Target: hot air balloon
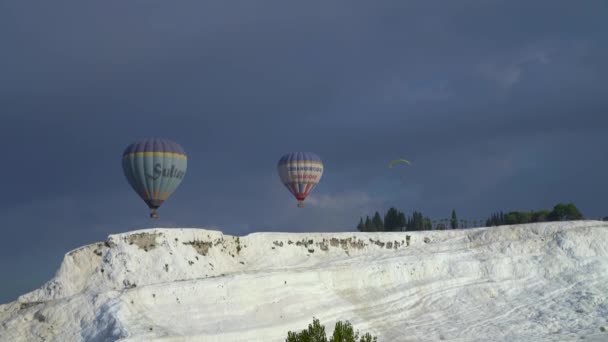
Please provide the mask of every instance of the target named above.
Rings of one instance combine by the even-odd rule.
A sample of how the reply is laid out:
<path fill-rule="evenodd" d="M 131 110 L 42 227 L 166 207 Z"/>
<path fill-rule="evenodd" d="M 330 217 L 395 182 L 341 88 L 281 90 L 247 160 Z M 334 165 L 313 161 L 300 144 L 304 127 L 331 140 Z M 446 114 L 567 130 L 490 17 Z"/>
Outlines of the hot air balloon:
<path fill-rule="evenodd" d="M 319 182 L 323 173 L 323 164 L 321 160 L 316 154 L 309 152 L 292 152 L 284 155 L 279 161 L 277 167 L 279 176 L 282 182 L 298 201 L 298 207 L 304 207 L 304 200 Z"/>
<path fill-rule="evenodd" d="M 148 139 L 131 144 L 125 149 L 122 159 L 122 165 L 124 173 L 129 183 L 139 196 L 143 199 L 150 209 L 150 217 L 154 218 L 158 218 L 156 211 L 163 203 L 175 190 L 179 186 L 185 175 L 187 167 L 187 157 L 182 147 L 176 143 L 172 141 L 164 139 Z"/>

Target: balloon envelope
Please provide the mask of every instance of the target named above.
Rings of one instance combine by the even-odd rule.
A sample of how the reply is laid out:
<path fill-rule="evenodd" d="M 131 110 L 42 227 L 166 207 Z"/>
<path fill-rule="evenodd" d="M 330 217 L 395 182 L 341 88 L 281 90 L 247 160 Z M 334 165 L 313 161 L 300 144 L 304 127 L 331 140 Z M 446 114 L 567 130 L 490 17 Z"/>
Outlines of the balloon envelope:
<path fill-rule="evenodd" d="M 279 161 L 277 167 L 280 179 L 285 186 L 294 196 L 298 201 L 298 207 L 304 207 L 303 202 L 308 195 L 316 186 L 319 182 L 323 173 L 323 164 L 321 160 L 316 154 L 309 152 L 292 152 L 284 155 Z"/>
<path fill-rule="evenodd" d="M 187 157 L 182 147 L 178 144 L 172 141 L 164 139 L 148 139 L 131 144 L 125 149 L 122 159 L 122 165 L 124 173 L 129 183 L 136 192 L 145 202 L 151 210 L 151 217 L 157 217 L 156 209 L 160 207 L 167 198 L 172 194 L 182 181 L 185 175 L 187 167 Z"/>

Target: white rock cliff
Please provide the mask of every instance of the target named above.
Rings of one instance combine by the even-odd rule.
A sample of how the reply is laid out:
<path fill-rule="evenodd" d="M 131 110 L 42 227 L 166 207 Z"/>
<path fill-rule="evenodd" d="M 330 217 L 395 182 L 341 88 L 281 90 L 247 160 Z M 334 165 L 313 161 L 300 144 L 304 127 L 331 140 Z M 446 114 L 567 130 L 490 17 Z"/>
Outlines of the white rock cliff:
<path fill-rule="evenodd" d="M 317 316 L 330 334 L 337 320 L 349 320 L 357 330 L 374 334 L 382 341 L 563 341 L 567 340 L 608 341 L 608 221 L 578 221 L 545 223 L 460 230 L 383 233 L 257 233 L 239 237 L 202 229 L 150 229 L 109 236 L 106 241 L 85 246 L 67 253 L 55 277 L 39 289 L 21 296 L 17 301 L 0 306 L 0 341 L 285 341 L 288 331 L 301 331 Z"/>

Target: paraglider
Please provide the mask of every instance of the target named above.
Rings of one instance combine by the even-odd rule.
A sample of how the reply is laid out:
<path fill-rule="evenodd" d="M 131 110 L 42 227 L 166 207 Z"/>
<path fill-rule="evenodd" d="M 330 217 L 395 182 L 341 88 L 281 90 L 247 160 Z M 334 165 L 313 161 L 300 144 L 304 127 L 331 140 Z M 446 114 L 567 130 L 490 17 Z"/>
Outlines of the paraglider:
<path fill-rule="evenodd" d="M 395 165 L 399 163 L 408 163 L 406 164 L 411 165 L 410 161 L 409 161 L 405 159 L 395 159 L 389 163 L 389 168 L 391 168 Z"/>
<path fill-rule="evenodd" d="M 396 165 L 401 164 L 406 164 L 411 166 L 411 162 L 409 160 L 403 159 L 397 159 L 393 160 L 389 163 L 388 168 L 392 168 Z M 405 181 L 405 179 L 404 175 L 401 175 L 400 177 L 402 181 Z"/>
<path fill-rule="evenodd" d="M 279 161 L 277 167 L 278 173 L 281 181 L 297 200 L 300 208 L 304 207 L 304 201 L 308 195 L 316 186 L 319 182 L 323 173 L 323 164 L 321 160 L 316 154 L 309 152 L 292 152 L 284 155 Z"/>
<path fill-rule="evenodd" d="M 122 162 L 123 171 L 129 183 L 135 191 L 144 201 L 150 209 L 150 218 L 158 218 L 157 210 L 163 203 L 176 189 L 184 178 L 187 167 L 187 157 L 182 147 L 176 143 L 172 141 L 164 139 L 147 139 L 142 141 L 134 143 L 128 146 L 123 153 Z"/>

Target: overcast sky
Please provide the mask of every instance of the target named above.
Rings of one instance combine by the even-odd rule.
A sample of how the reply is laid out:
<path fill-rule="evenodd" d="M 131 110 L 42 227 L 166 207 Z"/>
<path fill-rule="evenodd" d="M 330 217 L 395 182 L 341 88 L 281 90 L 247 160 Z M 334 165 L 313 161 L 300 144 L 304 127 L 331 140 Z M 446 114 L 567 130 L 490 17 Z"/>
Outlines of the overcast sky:
<path fill-rule="evenodd" d="M 608 86 L 608 1 L 594 1 L 470 1 L 228 1 L 38 1 L 0 0 L 0 144 L 3 152 L 2 175 L 0 259 L 0 304 L 41 285 L 53 275 L 68 250 L 103 239 L 108 235 L 146 227 L 207 227 L 238 235 L 262 231 L 352 231 L 360 217 L 395 206 L 409 215 L 414 209 L 434 218 L 448 217 L 454 207 L 461 218 L 484 219 L 496 210 L 548 209 L 558 202 L 574 202 L 587 218 L 607 216 L 606 195 L 608 188 Z M 131 190 L 122 172 L 120 158 L 126 145 L 146 137 L 166 137 L 181 144 L 189 156 L 188 171 L 181 186 L 159 211 L 160 219 L 153 224 L 143 201 Z M 278 180 L 276 162 L 289 151 L 311 151 L 323 158 L 325 174 L 302 210 Z M 407 157 L 414 165 L 387 169 L 389 160 Z"/>

